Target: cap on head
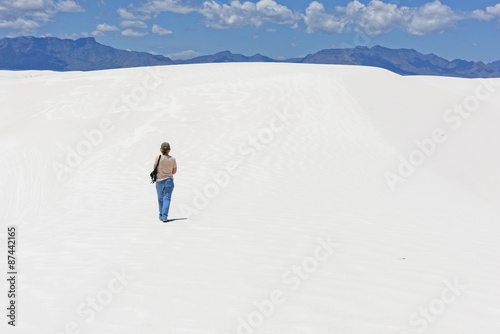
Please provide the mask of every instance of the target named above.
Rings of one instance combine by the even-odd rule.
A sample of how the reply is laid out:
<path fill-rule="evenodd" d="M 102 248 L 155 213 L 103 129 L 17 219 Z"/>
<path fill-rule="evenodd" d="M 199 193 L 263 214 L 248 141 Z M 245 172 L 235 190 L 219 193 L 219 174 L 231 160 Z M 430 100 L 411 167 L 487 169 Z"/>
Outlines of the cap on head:
<path fill-rule="evenodd" d="M 163 142 L 161 145 L 161 149 L 163 149 L 170 150 L 170 144 L 166 142 Z"/>

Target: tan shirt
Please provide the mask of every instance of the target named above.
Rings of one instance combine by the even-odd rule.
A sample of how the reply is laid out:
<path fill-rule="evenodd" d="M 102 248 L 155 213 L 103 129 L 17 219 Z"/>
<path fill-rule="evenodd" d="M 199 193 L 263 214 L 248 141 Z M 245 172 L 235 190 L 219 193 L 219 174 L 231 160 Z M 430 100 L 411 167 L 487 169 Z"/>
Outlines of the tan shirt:
<path fill-rule="evenodd" d="M 173 169 L 177 167 L 175 158 L 171 156 L 167 155 L 162 155 L 160 161 L 160 163 L 158 167 L 157 182 L 162 181 L 168 178 L 172 178 L 173 180 Z M 155 168 L 158 162 L 158 157 L 156 157 L 154 164 Z"/>

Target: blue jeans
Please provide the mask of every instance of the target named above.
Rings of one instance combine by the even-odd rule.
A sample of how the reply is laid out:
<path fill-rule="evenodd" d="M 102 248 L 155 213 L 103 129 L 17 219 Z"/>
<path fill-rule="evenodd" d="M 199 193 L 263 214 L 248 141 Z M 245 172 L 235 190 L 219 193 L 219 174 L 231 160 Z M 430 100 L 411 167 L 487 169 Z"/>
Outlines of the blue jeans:
<path fill-rule="evenodd" d="M 156 182 L 156 188 L 158 197 L 159 211 L 159 215 L 161 219 L 167 219 L 171 200 L 171 196 L 174 188 L 174 183 L 172 178 L 168 178 L 162 181 Z"/>

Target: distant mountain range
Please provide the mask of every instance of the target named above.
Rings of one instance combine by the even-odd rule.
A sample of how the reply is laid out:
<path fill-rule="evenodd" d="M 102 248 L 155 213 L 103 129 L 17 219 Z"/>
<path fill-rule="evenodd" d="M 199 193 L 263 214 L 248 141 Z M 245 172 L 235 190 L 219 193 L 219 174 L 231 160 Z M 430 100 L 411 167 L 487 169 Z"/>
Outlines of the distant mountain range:
<path fill-rule="evenodd" d="M 77 40 L 63 39 L 50 37 L 38 38 L 27 36 L 26 37 L 6 38 L 0 40 L 0 69 L 9 70 L 43 70 L 66 71 L 85 71 L 143 66 L 166 65 L 175 64 L 172 60 L 166 57 L 143 52 L 133 52 L 115 49 L 98 43 L 94 38 L 81 38 Z"/>
<path fill-rule="evenodd" d="M 277 60 L 258 54 L 249 57 L 225 51 L 212 55 L 202 56 L 187 60 L 180 60 L 174 61 L 168 57 L 142 52 L 120 50 L 100 44 L 93 38 L 81 38 L 77 40 L 63 39 L 51 37 L 39 38 L 28 36 L 0 39 L 0 70 L 43 70 L 66 71 L 85 71 L 146 66 L 184 64 L 234 62 L 277 62 L 327 64 L 359 65 L 380 67 L 402 75 L 433 75 L 471 78 L 486 77 L 500 77 L 500 61 L 489 63 L 467 61 L 458 59 L 450 61 L 432 54 L 425 55 L 412 49 L 392 49 L 376 46 L 371 48 L 365 47 L 359 47 L 348 49 L 326 49 L 304 57 L 284 60 Z"/>

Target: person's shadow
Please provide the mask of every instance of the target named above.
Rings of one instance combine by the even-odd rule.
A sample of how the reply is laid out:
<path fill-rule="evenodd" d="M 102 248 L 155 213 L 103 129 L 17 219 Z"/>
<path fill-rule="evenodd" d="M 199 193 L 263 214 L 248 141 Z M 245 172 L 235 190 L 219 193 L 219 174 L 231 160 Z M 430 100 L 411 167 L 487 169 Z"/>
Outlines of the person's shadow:
<path fill-rule="evenodd" d="M 166 223 L 179 220 L 186 220 L 189 218 L 175 218 L 173 219 L 168 219 L 163 223 Z"/>

